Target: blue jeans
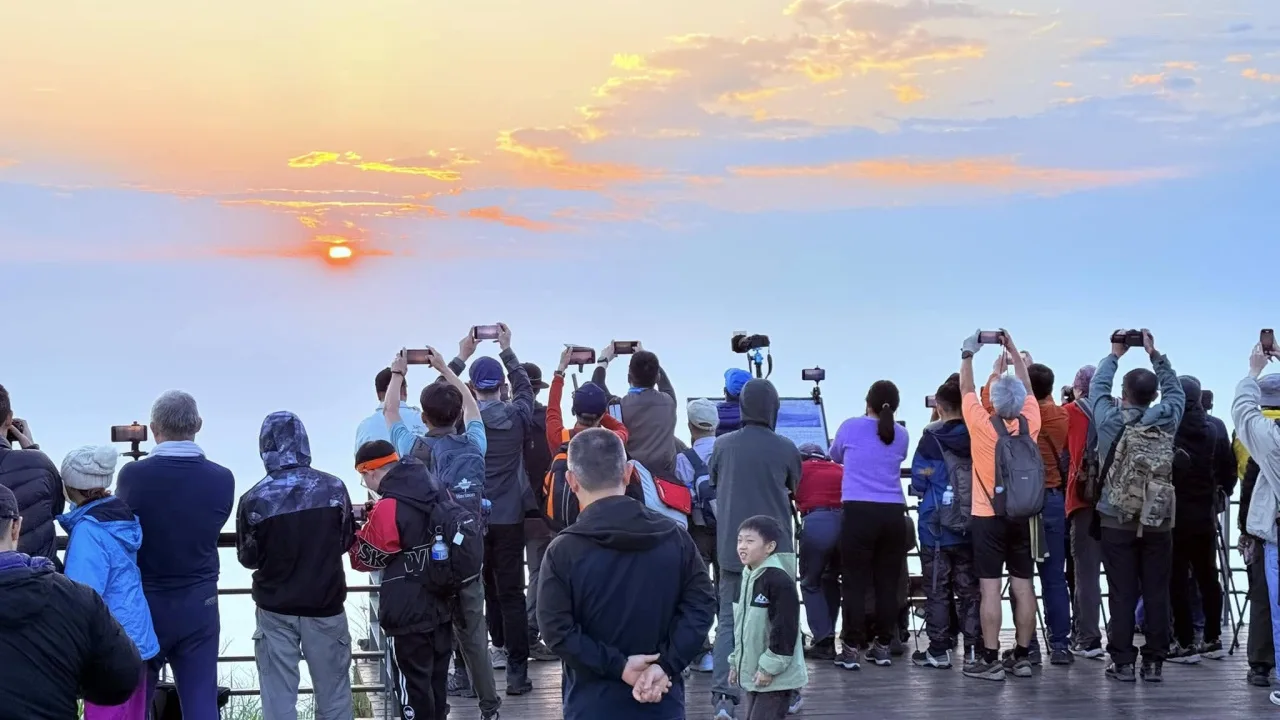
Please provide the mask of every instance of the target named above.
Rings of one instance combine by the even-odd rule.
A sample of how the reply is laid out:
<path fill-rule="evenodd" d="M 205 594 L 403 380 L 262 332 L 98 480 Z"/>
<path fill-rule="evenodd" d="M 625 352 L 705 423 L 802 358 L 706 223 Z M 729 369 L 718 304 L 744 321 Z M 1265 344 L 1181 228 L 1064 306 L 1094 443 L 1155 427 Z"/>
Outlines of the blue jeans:
<path fill-rule="evenodd" d="M 834 638 L 836 618 L 840 609 L 841 591 L 839 580 L 839 559 L 838 552 L 841 528 L 841 509 L 818 509 L 804 515 L 799 540 L 799 564 L 800 584 L 807 620 L 815 643 Z"/>
<path fill-rule="evenodd" d="M 1045 619 L 1049 632 L 1051 649 L 1068 649 L 1071 626 L 1070 596 L 1066 580 L 1065 568 L 1067 549 L 1067 521 L 1065 511 L 1065 493 L 1060 489 L 1046 490 L 1042 521 L 1047 548 L 1047 558 L 1038 565 L 1045 612 Z"/>

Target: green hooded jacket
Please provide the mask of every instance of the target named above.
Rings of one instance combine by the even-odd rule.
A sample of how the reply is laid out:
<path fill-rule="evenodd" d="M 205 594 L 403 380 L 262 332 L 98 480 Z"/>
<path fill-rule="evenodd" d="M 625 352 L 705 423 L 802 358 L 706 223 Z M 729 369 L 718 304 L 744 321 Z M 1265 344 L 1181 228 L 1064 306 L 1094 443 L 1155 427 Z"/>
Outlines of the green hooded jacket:
<path fill-rule="evenodd" d="M 776 552 L 755 569 L 746 570 L 739 595 L 734 604 L 734 649 L 729 658 L 730 668 L 736 671 L 740 687 L 749 692 L 770 692 L 800 689 L 807 684 L 808 677 L 803 655 L 803 642 L 799 627 L 800 601 L 794 577 Z M 754 681 L 758 670 L 774 677 L 767 687 L 758 687 Z"/>

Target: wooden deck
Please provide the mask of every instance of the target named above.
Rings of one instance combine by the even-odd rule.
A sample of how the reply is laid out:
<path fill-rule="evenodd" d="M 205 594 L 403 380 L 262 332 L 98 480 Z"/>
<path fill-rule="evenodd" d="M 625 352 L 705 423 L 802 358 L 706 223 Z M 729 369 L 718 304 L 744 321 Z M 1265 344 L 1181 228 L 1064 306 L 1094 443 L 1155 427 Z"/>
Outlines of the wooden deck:
<path fill-rule="evenodd" d="M 810 677 L 805 706 L 795 719 L 831 718 L 974 720 L 1098 720 L 1114 718 L 1176 718 L 1182 720 L 1280 717 L 1280 708 L 1270 704 L 1267 689 L 1249 686 L 1245 681 L 1244 638 L 1240 650 L 1221 661 L 1205 660 L 1196 666 L 1165 665 L 1163 684 L 1122 684 L 1104 677 L 1105 661 L 1079 659 L 1070 667 L 1042 666 L 1028 680 L 1010 677 L 1001 683 L 964 678 L 958 668 L 941 670 L 912 667 L 908 658 L 896 659 L 892 668 L 866 667 L 857 672 L 847 672 L 826 663 L 809 663 Z M 535 692 L 520 698 L 505 697 L 501 717 L 516 720 L 550 720 L 561 717 L 559 663 L 531 663 Z M 687 686 L 687 717 L 691 720 L 710 720 L 713 714 L 709 690 L 710 675 L 694 674 Z M 451 699 L 450 720 L 472 720 L 480 717 L 474 700 Z M 498 671 L 500 692 L 503 684 L 502 671 Z"/>

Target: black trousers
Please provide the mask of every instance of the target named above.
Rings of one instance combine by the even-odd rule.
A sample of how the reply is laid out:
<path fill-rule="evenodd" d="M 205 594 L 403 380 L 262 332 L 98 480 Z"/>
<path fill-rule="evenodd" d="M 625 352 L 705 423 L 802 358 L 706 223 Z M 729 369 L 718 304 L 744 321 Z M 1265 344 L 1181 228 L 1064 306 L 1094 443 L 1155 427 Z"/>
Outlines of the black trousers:
<path fill-rule="evenodd" d="M 1190 573 L 1199 590 L 1203 605 L 1205 620 L 1204 639 L 1206 643 L 1218 642 L 1221 636 L 1222 594 L 1217 565 L 1217 538 L 1215 530 L 1181 529 L 1176 526 L 1172 531 L 1173 537 L 1170 592 L 1175 638 L 1181 646 L 1188 647 L 1194 643 L 1193 610 L 1189 584 L 1186 579 Z"/>
<path fill-rule="evenodd" d="M 1248 662 L 1252 665 L 1273 669 L 1275 665 L 1274 637 L 1272 632 L 1270 599 L 1265 574 L 1265 561 L 1260 557 L 1252 564 L 1247 566 L 1250 615 L 1248 623 L 1247 652 Z"/>
<path fill-rule="evenodd" d="M 1108 603 L 1110 614 L 1108 637 L 1108 651 L 1113 662 L 1119 665 L 1136 663 L 1137 651 L 1133 644 L 1135 613 L 1139 597 L 1144 601 L 1146 642 L 1143 652 L 1143 660 L 1162 661 L 1167 655 L 1169 645 L 1170 609 L 1170 581 L 1173 546 L 1171 533 L 1146 531 L 1141 537 L 1134 531 L 1102 527 L 1101 534 L 1103 562 L 1109 587 Z"/>
<path fill-rule="evenodd" d="M 874 588 L 877 642 L 886 645 L 891 642 L 899 617 L 899 594 L 903 561 L 907 544 L 904 506 L 900 504 L 852 501 L 843 503 L 841 528 L 842 592 L 843 631 L 840 635 L 845 646 L 861 647 L 866 641 L 864 625 L 856 620 L 866 616 L 866 599 L 868 583 Z"/>
<path fill-rule="evenodd" d="M 489 525 L 485 538 L 484 583 L 486 606 L 486 618 L 493 644 L 506 649 L 510 661 L 526 662 L 529 654 L 529 640 L 525 591 L 525 534 L 523 522 L 512 525 Z"/>
<path fill-rule="evenodd" d="M 786 718 L 792 697 L 793 691 L 776 691 L 774 692 L 749 692 L 745 693 L 743 713 L 743 720 L 782 720 Z"/>
<path fill-rule="evenodd" d="M 402 720 L 446 720 L 449 710 L 447 699 L 447 677 L 453 632 L 451 624 L 444 624 L 431 631 L 388 637 L 389 654 L 395 666 L 396 690 L 400 705 Z"/>

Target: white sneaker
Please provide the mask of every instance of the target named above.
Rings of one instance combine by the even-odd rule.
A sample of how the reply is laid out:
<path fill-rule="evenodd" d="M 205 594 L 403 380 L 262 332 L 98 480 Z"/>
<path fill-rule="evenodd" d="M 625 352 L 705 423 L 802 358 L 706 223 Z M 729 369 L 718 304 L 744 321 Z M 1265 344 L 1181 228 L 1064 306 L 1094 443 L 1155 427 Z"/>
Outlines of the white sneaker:
<path fill-rule="evenodd" d="M 505 669 L 507 666 L 508 654 L 505 648 L 490 646 L 489 653 L 492 670 Z"/>
<path fill-rule="evenodd" d="M 1272 691 L 1269 695 L 1270 702 L 1274 705 L 1280 706 L 1280 691 Z"/>
<path fill-rule="evenodd" d="M 695 667 L 696 671 L 702 673 L 712 673 L 714 670 L 714 662 L 713 653 L 706 652 Z"/>

